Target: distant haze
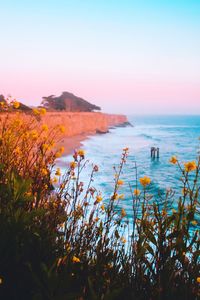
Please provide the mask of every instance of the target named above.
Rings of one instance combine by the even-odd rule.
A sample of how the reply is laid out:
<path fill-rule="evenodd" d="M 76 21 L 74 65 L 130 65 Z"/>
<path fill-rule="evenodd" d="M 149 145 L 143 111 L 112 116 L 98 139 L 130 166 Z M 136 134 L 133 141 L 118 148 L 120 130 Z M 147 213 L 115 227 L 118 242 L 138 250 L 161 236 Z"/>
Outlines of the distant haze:
<path fill-rule="evenodd" d="M 6 95 L 10 94 L 28 105 L 38 105 L 41 101 L 43 96 L 54 95 L 58 96 L 64 91 L 68 91 L 101 107 L 103 111 L 116 113 L 135 114 L 200 114 L 200 0 L 169 0 L 165 1 L 149 0 L 108 0 L 74 0 L 42 1 L 8 0 L 1 1 L 0 8 L 1 13 L 0 24 L 1 31 L 0 64 L 0 94 Z"/>

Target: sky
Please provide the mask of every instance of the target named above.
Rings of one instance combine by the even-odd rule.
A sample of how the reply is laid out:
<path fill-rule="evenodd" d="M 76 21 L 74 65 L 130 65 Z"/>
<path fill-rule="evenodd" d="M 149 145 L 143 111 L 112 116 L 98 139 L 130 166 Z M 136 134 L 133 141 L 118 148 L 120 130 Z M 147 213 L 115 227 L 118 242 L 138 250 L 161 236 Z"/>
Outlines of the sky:
<path fill-rule="evenodd" d="M 24 103 L 31 105 L 39 105 L 43 96 L 59 95 L 64 91 L 69 91 L 97 105 L 101 106 L 103 111 L 113 113 L 138 114 L 200 114 L 200 0 L 60 0 L 12 0 L 0 1 L 0 37 L 1 41 L 0 52 L 0 94 L 11 95 Z"/>

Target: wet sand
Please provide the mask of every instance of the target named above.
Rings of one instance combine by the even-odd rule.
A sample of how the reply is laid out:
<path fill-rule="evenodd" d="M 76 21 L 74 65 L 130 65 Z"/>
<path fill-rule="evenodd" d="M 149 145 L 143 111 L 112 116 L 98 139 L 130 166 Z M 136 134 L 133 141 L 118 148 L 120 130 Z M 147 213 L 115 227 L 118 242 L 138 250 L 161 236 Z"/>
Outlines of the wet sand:
<path fill-rule="evenodd" d="M 67 164 L 65 163 L 67 162 L 63 161 L 64 156 L 65 157 L 70 155 L 72 156 L 74 152 L 74 150 L 77 150 L 81 148 L 82 146 L 82 142 L 88 138 L 89 134 L 82 134 L 78 135 L 70 137 L 64 137 L 58 144 L 59 147 L 64 147 L 64 151 L 62 157 L 62 158 L 58 158 L 56 161 L 56 165 L 61 167 Z"/>
<path fill-rule="evenodd" d="M 81 148 L 82 144 L 83 141 L 88 138 L 89 134 L 82 134 L 78 135 L 70 137 L 64 137 L 59 143 L 59 147 L 63 146 L 65 150 L 64 151 L 63 156 L 67 156 L 71 154 L 73 154 L 74 150 L 79 149 Z"/>

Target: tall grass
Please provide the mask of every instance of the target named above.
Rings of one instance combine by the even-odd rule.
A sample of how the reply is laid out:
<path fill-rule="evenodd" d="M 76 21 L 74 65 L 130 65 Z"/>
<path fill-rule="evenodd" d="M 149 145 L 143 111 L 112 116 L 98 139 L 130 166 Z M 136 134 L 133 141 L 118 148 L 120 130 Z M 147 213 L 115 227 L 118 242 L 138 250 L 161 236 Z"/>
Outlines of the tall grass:
<path fill-rule="evenodd" d="M 41 121 L 45 110 L 37 110 L 31 115 L 4 113 L 0 115 L 0 295 L 1 299 L 79 299 L 198 299 L 200 295 L 200 273 L 199 256 L 200 252 L 199 223 L 199 181 L 200 159 L 182 165 L 175 156 L 170 160 L 180 171 L 182 188 L 176 201 L 176 208 L 171 209 L 168 204 L 173 193 L 167 190 L 161 204 L 157 197 L 149 194 L 151 179 L 147 177 L 139 178 L 135 175 L 136 189 L 129 188 L 132 198 L 132 218 L 130 226 L 124 208 L 119 212 L 118 208 L 124 197 L 122 193 L 124 183 L 121 177 L 128 155 L 128 148 L 123 150 L 119 166 L 115 171 L 115 176 L 113 192 L 110 198 L 103 198 L 101 194 L 95 187 L 95 175 L 98 171 L 98 166 L 93 165 L 87 183 L 81 182 L 81 173 L 87 166 L 84 150 L 77 150 L 63 175 L 58 168 L 53 176 L 52 170 L 55 166 L 56 158 L 62 154 L 63 149 L 56 148 L 56 139 L 60 137 L 64 129 L 61 125 L 51 129 Z M 9 104 L 5 110 L 9 111 Z"/>

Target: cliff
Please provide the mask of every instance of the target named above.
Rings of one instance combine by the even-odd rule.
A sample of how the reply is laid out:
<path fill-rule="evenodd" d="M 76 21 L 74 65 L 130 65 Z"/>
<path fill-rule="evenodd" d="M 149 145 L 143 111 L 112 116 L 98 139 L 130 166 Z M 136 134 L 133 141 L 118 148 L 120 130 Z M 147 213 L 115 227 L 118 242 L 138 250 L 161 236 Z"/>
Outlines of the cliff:
<path fill-rule="evenodd" d="M 82 98 L 78 97 L 71 93 L 67 92 L 64 92 L 58 97 L 51 95 L 47 97 L 43 97 L 42 105 L 47 109 L 51 111 L 55 110 L 58 111 L 79 112 L 91 112 L 95 110 L 101 110 L 101 108 L 95 105 L 90 103 Z"/>
<path fill-rule="evenodd" d="M 127 117 L 123 115 L 105 114 L 106 113 L 92 112 L 88 113 L 88 112 L 75 113 L 71 112 L 47 112 L 45 116 L 42 117 L 43 122 L 50 126 L 56 126 L 57 124 L 61 124 L 66 127 L 65 137 L 70 137 L 83 134 L 92 134 L 100 132 L 103 133 L 108 131 L 109 127 L 119 125 L 127 122 Z"/>
<path fill-rule="evenodd" d="M 126 116 L 122 115 L 108 114 L 96 112 L 82 112 L 78 113 L 68 112 L 48 112 L 40 118 L 42 119 L 38 118 L 38 126 L 41 126 L 41 124 L 46 124 L 50 129 L 55 127 L 58 125 L 63 125 L 66 129 L 64 133 L 60 132 L 60 136 L 56 136 L 60 141 L 58 146 L 64 146 L 65 150 L 63 154 L 66 155 L 73 153 L 74 149 L 81 148 L 81 142 L 86 139 L 88 135 L 99 133 L 104 133 L 108 132 L 109 128 L 115 126 L 124 126 L 129 125 L 128 121 Z M 32 114 L 22 112 L 22 117 L 24 118 L 29 122 L 32 117 Z M 9 113 L 9 116 L 12 120 L 17 114 L 14 111 Z M 1 119 L 7 118 L 7 113 L 1 113 Z M 62 160 L 60 163 L 62 164 Z"/>

